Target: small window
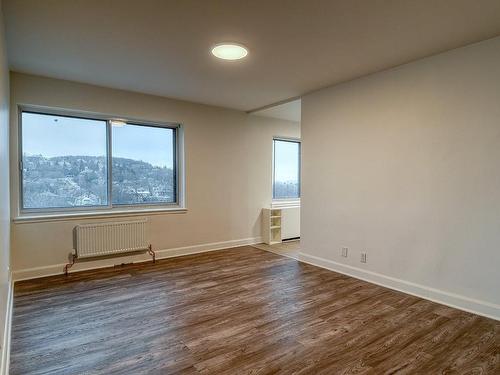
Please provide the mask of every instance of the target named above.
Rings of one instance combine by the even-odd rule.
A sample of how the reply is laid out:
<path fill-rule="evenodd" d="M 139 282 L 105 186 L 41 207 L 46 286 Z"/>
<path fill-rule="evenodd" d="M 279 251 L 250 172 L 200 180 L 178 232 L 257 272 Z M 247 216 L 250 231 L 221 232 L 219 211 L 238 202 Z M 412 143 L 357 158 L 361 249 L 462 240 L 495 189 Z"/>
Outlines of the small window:
<path fill-rule="evenodd" d="M 21 155 L 21 209 L 25 211 L 58 211 L 99 209 L 127 205 L 135 206 L 176 204 L 178 200 L 177 187 L 177 127 L 133 123 L 46 113 L 23 111 L 21 115 L 20 141 Z"/>
<path fill-rule="evenodd" d="M 280 139 L 274 139 L 274 145 L 273 150 L 274 154 L 273 163 L 273 199 L 295 199 L 300 198 L 300 141 Z"/>

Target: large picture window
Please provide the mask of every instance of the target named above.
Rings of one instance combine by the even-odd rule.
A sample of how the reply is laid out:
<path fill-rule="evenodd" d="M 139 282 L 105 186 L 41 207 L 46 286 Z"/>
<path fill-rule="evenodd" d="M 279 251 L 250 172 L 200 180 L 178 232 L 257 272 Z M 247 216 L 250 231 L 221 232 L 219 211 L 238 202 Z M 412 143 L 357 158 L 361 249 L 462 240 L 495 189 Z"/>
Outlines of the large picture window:
<path fill-rule="evenodd" d="M 20 142 L 21 154 L 21 209 L 25 211 L 34 210 L 38 211 L 79 210 L 110 208 L 127 205 L 136 206 L 177 204 L 177 126 L 142 124 L 135 122 L 119 121 L 26 111 L 21 111 L 21 138 Z"/>
<path fill-rule="evenodd" d="M 300 141 L 280 139 L 274 139 L 273 156 L 273 199 L 295 199 L 300 198 Z"/>
<path fill-rule="evenodd" d="M 175 130 L 170 128 L 153 127 L 130 124 L 119 126 L 112 126 L 112 204 L 121 204 L 172 203 L 176 201 L 175 176 Z"/>

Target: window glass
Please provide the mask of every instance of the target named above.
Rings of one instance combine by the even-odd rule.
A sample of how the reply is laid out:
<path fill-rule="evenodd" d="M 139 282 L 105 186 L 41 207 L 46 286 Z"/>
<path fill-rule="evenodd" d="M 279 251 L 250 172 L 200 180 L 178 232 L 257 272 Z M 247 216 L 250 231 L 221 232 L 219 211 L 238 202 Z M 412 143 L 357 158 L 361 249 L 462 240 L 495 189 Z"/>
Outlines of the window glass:
<path fill-rule="evenodd" d="M 274 139 L 274 158 L 273 199 L 283 199 L 300 198 L 300 142 L 296 141 L 282 140 Z"/>
<path fill-rule="evenodd" d="M 89 209 L 101 207 L 111 208 L 115 205 L 134 205 L 171 204 L 177 202 L 176 138 L 178 129 L 156 125 L 145 125 L 112 120 L 80 118 L 76 116 L 47 114 L 23 111 L 21 115 L 21 135 L 20 146 L 22 151 L 20 179 L 22 195 L 20 205 L 22 210 L 45 210 L 52 211 L 73 209 Z"/>
<path fill-rule="evenodd" d="M 172 203 L 176 201 L 175 170 L 175 129 L 139 125 L 127 124 L 125 125 L 112 127 L 112 203 L 121 205 L 165 203 Z"/>
<path fill-rule="evenodd" d="M 107 125 L 106 121 L 43 114 L 27 112 L 22 112 L 22 207 L 26 209 L 47 208 L 60 208 L 94 206 L 104 206 L 108 205 L 107 194 Z"/>

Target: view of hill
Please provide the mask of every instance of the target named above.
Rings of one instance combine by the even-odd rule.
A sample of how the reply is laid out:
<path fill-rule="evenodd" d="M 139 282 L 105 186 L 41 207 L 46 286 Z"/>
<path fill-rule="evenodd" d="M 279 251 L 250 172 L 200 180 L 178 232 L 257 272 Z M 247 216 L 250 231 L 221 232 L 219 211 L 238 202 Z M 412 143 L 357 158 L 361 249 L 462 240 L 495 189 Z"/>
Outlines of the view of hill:
<path fill-rule="evenodd" d="M 295 198 L 299 197 L 299 183 L 296 181 L 275 181 L 274 192 L 274 198 L 277 199 Z"/>
<path fill-rule="evenodd" d="M 107 205 L 107 169 L 106 156 L 65 156 L 51 157 L 23 155 L 23 194 L 24 208 L 40 208 L 63 207 L 92 206 Z M 175 201 L 174 186 L 174 177 L 172 169 L 155 166 L 145 162 L 131 159 L 112 157 L 112 169 L 113 177 L 112 188 L 113 204 L 124 204 L 170 202 Z"/>

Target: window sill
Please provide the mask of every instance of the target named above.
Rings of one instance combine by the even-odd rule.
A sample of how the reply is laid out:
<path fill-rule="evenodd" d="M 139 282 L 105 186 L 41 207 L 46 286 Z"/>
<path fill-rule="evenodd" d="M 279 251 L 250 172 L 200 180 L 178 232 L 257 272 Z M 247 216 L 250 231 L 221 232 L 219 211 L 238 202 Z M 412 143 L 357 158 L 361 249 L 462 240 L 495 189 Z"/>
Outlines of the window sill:
<path fill-rule="evenodd" d="M 153 208 L 121 210 L 105 211 L 78 212 L 68 213 L 40 214 L 29 214 L 18 216 L 13 219 L 13 223 L 20 223 L 47 222 L 57 221 L 78 220 L 90 218 L 108 218 L 121 217 L 144 216 L 164 214 L 180 214 L 188 212 L 186 208 L 174 207 L 176 208 Z"/>
<path fill-rule="evenodd" d="M 279 199 L 273 200 L 271 204 L 271 208 L 275 209 L 284 208 L 295 208 L 300 207 L 301 202 L 299 197 L 298 199 Z"/>

